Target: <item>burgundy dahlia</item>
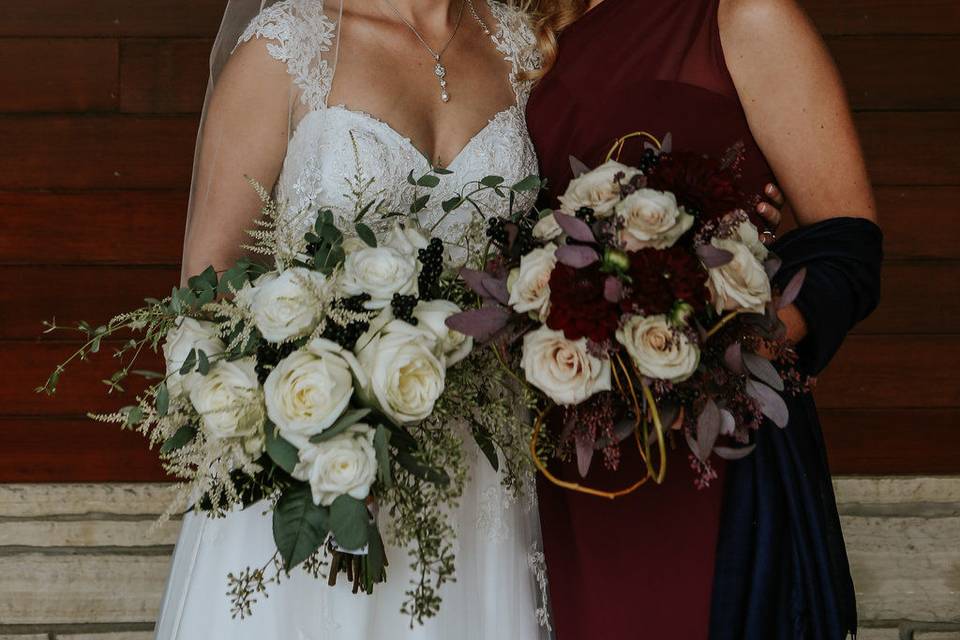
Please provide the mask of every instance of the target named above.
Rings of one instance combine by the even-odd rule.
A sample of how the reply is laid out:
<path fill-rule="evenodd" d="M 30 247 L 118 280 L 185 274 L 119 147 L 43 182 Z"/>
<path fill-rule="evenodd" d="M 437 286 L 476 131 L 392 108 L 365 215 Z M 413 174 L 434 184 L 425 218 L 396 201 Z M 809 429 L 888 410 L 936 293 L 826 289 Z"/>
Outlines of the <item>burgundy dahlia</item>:
<path fill-rule="evenodd" d="M 576 340 L 585 337 L 597 343 L 612 340 L 619 323 L 619 310 L 617 305 L 606 300 L 604 296 L 604 282 L 607 275 L 601 272 L 598 263 L 584 268 L 577 269 L 561 263 L 556 265 L 550 277 L 550 309 L 546 324 L 550 329 L 563 331 L 567 339 Z"/>
<path fill-rule="evenodd" d="M 700 216 L 703 221 L 713 220 L 739 208 L 744 208 L 746 199 L 737 187 L 737 178 L 732 170 L 721 168 L 720 162 L 713 158 L 686 152 L 678 152 L 663 155 L 648 177 L 648 188 L 672 192 L 676 197 L 678 202 L 691 212 Z"/>
<path fill-rule="evenodd" d="M 630 268 L 628 272 L 631 281 L 622 304 L 624 311 L 646 315 L 666 314 L 678 300 L 691 305 L 697 313 L 704 308 L 708 299 L 707 274 L 701 263 L 692 253 L 681 247 L 672 247 L 665 249 L 646 249 L 628 253 L 630 260 Z"/>

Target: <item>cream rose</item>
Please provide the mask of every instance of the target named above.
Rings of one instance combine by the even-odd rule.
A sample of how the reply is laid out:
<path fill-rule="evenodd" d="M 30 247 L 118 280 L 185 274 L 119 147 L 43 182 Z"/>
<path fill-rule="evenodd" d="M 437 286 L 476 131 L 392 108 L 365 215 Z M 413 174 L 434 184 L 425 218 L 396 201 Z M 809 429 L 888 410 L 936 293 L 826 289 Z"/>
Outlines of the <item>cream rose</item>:
<path fill-rule="evenodd" d="M 586 338 L 575 341 L 567 340 L 561 332 L 542 326 L 524 336 L 521 364 L 527 381 L 540 390 L 559 405 L 572 405 L 581 402 L 598 392 L 611 389 L 611 373 L 609 360 L 596 357 L 588 352 Z"/>
<path fill-rule="evenodd" d="M 616 333 L 616 339 L 624 346 L 640 373 L 651 378 L 665 380 L 671 382 L 680 382 L 690 377 L 699 365 L 700 349 L 683 333 L 673 328 L 665 315 L 643 316 L 634 315 L 629 317 Z"/>
<path fill-rule="evenodd" d="M 553 240 L 561 236 L 563 231 L 557 222 L 553 213 L 551 212 L 539 219 L 532 229 L 532 234 L 534 238 L 543 241 L 548 241 Z"/>
<path fill-rule="evenodd" d="M 225 351 L 225 345 L 219 337 L 216 324 L 187 317 L 181 317 L 167 335 L 162 348 L 166 364 L 166 384 L 171 395 L 188 394 L 199 375 L 195 371 L 182 376 L 179 372 L 191 350 L 201 350 L 209 357 L 220 355 Z"/>
<path fill-rule="evenodd" d="M 761 240 L 759 234 L 758 229 L 748 220 L 743 220 L 735 227 L 734 231 L 735 237 L 747 246 L 755 257 L 761 262 L 767 259 L 769 252 Z"/>
<path fill-rule="evenodd" d="M 509 275 L 507 285 L 510 294 L 508 304 L 516 311 L 521 313 L 528 312 L 535 314 L 541 322 L 545 321 L 548 313 L 550 297 L 549 279 L 557 262 L 556 254 L 557 246 L 551 243 L 544 247 L 535 249 L 522 257 L 519 268 L 513 269 Z"/>
<path fill-rule="evenodd" d="M 257 279 L 253 286 L 242 290 L 237 294 L 239 302 L 248 307 L 252 314 L 255 325 L 266 340 L 273 342 L 279 342 L 307 335 L 315 328 L 319 320 L 318 316 L 317 291 L 322 289 L 326 283 L 326 278 L 322 273 L 301 267 L 294 267 L 279 273 L 267 273 Z"/>
<path fill-rule="evenodd" d="M 428 239 L 420 229 L 419 225 L 409 219 L 403 224 L 396 222 L 390 232 L 389 236 L 383 244 L 394 248 L 404 254 L 412 255 L 416 255 L 418 250 L 428 247 Z"/>
<path fill-rule="evenodd" d="M 312 444 L 300 450 L 299 461 L 292 474 L 296 479 L 308 482 L 311 488 L 313 500 L 317 505 L 328 506 L 339 496 L 348 495 L 358 500 L 366 499 L 372 486 L 376 479 L 378 467 L 373 443 L 375 432 L 368 424 L 357 423 L 344 432 L 320 443 Z"/>
<path fill-rule="evenodd" d="M 635 251 L 645 248 L 663 249 L 672 246 L 693 224 L 694 218 L 682 208 L 678 206 L 674 194 L 650 189 L 638 189 L 617 204 L 615 211 L 622 225 L 619 238 L 627 251 Z"/>
<path fill-rule="evenodd" d="M 598 217 L 604 217 L 612 214 L 614 207 L 620 200 L 620 188 L 614 177 L 619 173 L 624 173 L 623 183 L 641 172 L 611 159 L 599 167 L 572 180 L 569 184 L 566 191 L 559 199 L 563 211 L 571 215 L 576 213 L 582 207 L 590 207 Z"/>
<path fill-rule="evenodd" d="M 367 378 L 367 383 L 361 390 L 362 397 L 398 424 L 412 423 L 426 418 L 432 411 L 435 403 L 443 391 L 445 382 L 445 365 L 435 354 L 436 338 L 433 333 L 400 320 L 389 320 L 384 323 L 372 322 L 370 330 L 359 339 L 357 357 Z"/>
<path fill-rule="evenodd" d="M 467 357 L 473 348 L 473 338 L 451 329 L 446 324 L 447 318 L 462 311 L 457 305 L 447 300 L 439 299 L 419 302 L 413 311 L 413 315 L 418 321 L 417 327 L 431 331 L 436 341 L 435 353 L 442 358 L 446 367 L 450 367 Z"/>
<path fill-rule="evenodd" d="M 229 439 L 241 439 L 249 452 L 262 447 L 264 417 L 262 392 L 258 381 L 253 357 L 234 361 L 221 360 L 213 364 L 207 375 L 199 376 L 190 393 L 190 400 L 201 418 L 201 428 L 208 438 L 224 440 Z"/>
<path fill-rule="evenodd" d="M 722 266 L 708 269 L 708 285 L 715 308 L 719 312 L 741 309 L 762 314 L 766 305 L 771 299 L 771 286 L 763 265 L 746 244 L 733 238 L 723 239 L 714 238 L 710 244 L 733 254 L 732 260 Z"/>
<path fill-rule="evenodd" d="M 351 296 L 367 293 L 371 298 L 365 305 L 370 309 L 381 309 L 388 306 L 394 294 L 408 295 L 417 293 L 418 264 L 415 253 L 407 253 L 391 246 L 379 246 L 363 248 L 348 254 L 344 262 L 340 285 L 344 295 Z"/>
<path fill-rule="evenodd" d="M 268 376 L 264 385 L 267 414 L 283 438 L 299 448 L 307 446 L 310 437 L 327 429 L 342 415 L 354 391 L 354 377 L 358 376 L 362 382 L 364 376 L 353 354 L 331 341 L 324 339 L 315 339 L 303 348 L 282 359 Z"/>

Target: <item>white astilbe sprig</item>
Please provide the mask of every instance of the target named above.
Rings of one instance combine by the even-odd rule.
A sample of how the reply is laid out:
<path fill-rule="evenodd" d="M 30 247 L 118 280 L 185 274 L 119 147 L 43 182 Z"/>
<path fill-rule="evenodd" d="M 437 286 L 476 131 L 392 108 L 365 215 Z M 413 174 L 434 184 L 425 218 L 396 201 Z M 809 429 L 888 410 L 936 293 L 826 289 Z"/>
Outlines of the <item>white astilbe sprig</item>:
<path fill-rule="evenodd" d="M 253 244 L 243 245 L 242 248 L 256 254 L 267 256 L 274 260 L 278 269 L 282 270 L 294 264 L 302 252 L 304 246 L 303 223 L 313 212 L 308 208 L 292 215 L 287 212 L 285 204 L 276 201 L 260 183 L 251 178 L 247 178 L 257 193 L 262 203 L 260 218 L 253 220 L 255 228 L 245 232 L 253 239 Z"/>

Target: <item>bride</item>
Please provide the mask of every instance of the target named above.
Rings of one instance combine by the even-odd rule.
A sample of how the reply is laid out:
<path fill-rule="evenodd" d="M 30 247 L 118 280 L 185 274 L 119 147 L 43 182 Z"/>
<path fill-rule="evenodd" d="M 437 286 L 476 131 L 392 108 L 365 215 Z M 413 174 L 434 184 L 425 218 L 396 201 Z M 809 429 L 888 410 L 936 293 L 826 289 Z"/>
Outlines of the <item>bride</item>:
<path fill-rule="evenodd" d="M 358 193 L 397 206 L 410 200 L 406 174 L 422 175 L 435 166 L 447 169 L 420 220 L 428 224 L 441 218 L 440 203 L 466 182 L 496 173 L 511 183 L 537 172 L 537 163 L 523 117 L 529 89 L 522 73 L 536 65 L 532 36 L 521 13 L 494 0 L 230 0 L 212 58 L 212 76 L 198 145 L 184 253 L 184 274 L 197 273 L 210 263 L 220 270 L 233 262 L 261 205 L 246 176 L 270 186 L 289 212 L 329 207 L 345 222 L 352 220 Z M 298 569 L 254 605 L 252 618 L 232 619 L 226 576 L 268 558 L 274 551 L 270 517 L 261 503 L 216 520 L 193 512 L 185 516 L 156 632 L 159 639 L 370 640 L 404 638 L 447 640 L 534 639 L 547 636 L 538 524 L 534 506 L 512 498 L 474 444 L 467 443 L 472 475 L 453 518 L 456 535 L 456 582 L 443 586 L 440 615 L 412 628 L 400 609 L 412 575 L 404 549 L 388 546 L 388 579 L 371 597 L 352 594 L 346 583 L 332 588 Z M 484 225 L 465 212 L 446 217 L 434 233 L 453 245 L 467 234 L 483 233 Z M 313 220 L 294 220 L 305 228 Z"/>

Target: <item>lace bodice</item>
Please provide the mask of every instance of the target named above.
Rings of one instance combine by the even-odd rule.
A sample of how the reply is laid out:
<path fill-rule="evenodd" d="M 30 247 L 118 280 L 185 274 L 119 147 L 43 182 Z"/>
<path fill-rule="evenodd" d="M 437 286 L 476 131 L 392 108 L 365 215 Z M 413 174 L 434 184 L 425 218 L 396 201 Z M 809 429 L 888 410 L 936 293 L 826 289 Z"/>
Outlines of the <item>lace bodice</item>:
<path fill-rule="evenodd" d="M 300 238 L 314 216 L 302 213 L 312 208 L 329 208 L 345 222 L 353 221 L 358 201 L 382 200 L 385 209 L 404 210 L 414 198 L 414 187 L 406 181 L 411 170 L 417 177 L 428 172 L 432 166 L 411 140 L 374 116 L 339 105 L 327 105 L 339 53 L 339 11 L 317 0 L 285 0 L 268 7 L 247 27 L 240 43 L 256 38 L 268 39 L 267 50 L 271 56 L 286 63 L 303 112 L 292 131 L 284 164 L 275 189 L 276 198 L 285 205 Z M 529 83 L 520 79 L 521 71 L 535 68 L 538 61 L 532 32 L 523 13 L 494 0 L 488 0 L 497 25 L 492 40 L 511 66 L 510 81 L 516 94 L 516 103 L 494 115 L 472 138 L 445 169 L 453 173 L 440 176 L 440 184 L 432 190 L 430 202 L 417 218 L 423 226 L 430 227 L 444 216 L 440 205 L 466 183 L 492 174 L 504 177 L 509 185 L 537 171 L 537 161 L 525 124 L 525 107 L 530 88 Z M 465 235 L 474 247 L 482 241 L 484 226 L 478 214 L 463 207 L 443 219 L 433 233 L 449 244 L 461 244 Z M 485 215 L 495 214 L 506 205 L 504 200 L 488 192 L 480 196 Z M 391 220 L 364 220 L 378 231 L 385 231 Z M 519 200 L 516 206 L 524 207 L 533 205 L 533 194 Z"/>

